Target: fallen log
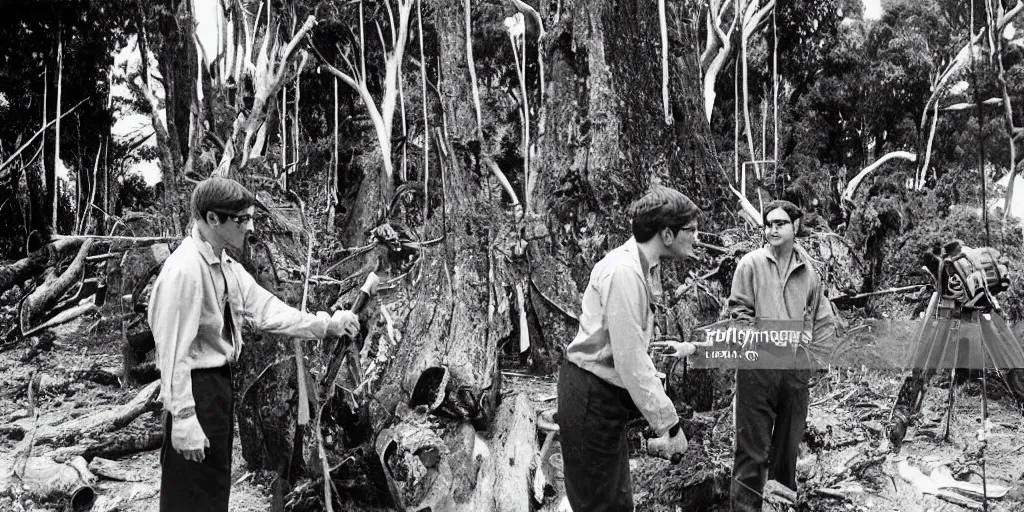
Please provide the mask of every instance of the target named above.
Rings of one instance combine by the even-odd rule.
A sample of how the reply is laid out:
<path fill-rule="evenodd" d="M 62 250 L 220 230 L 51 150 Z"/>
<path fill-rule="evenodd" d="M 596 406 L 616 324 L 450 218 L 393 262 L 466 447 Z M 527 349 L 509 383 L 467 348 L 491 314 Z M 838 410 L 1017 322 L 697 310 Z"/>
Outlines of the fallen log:
<path fill-rule="evenodd" d="M 79 457 L 66 464 L 56 462 L 47 457 L 32 457 L 21 463 L 16 463 L 10 476 L 0 475 L 0 490 L 5 491 L 17 479 L 20 489 L 37 499 L 60 502 L 66 511 L 89 511 L 95 499 L 95 494 L 92 485 L 97 479 L 89 470 L 86 461 Z"/>
<path fill-rule="evenodd" d="M 58 277 L 46 281 L 28 296 L 21 305 L 20 316 L 20 326 L 22 334 L 32 330 L 28 325 L 31 320 L 38 317 L 45 311 L 54 306 L 73 284 L 79 280 L 85 264 L 85 260 L 93 244 L 92 240 L 86 240 L 81 245 L 75 258 L 66 270 Z"/>
<path fill-rule="evenodd" d="M 65 462 L 75 457 L 80 456 L 91 462 L 96 458 L 117 459 L 130 455 L 160 448 L 163 441 L 163 429 L 159 415 L 135 422 L 127 427 L 100 435 L 97 440 L 68 447 L 58 448 L 47 454 L 58 462 Z"/>
<path fill-rule="evenodd" d="M 84 315 L 98 311 L 96 302 L 88 299 L 87 301 L 58 313 L 51 318 L 45 321 L 39 325 L 23 332 L 22 336 L 30 336 L 40 331 L 64 324 L 72 321 Z"/>
<path fill-rule="evenodd" d="M 82 244 L 82 240 L 67 239 L 56 241 L 43 247 L 24 258 L 11 264 L 0 266 L 0 296 L 14 286 L 19 285 L 42 272 L 46 268 L 52 265 L 69 252 L 76 249 Z"/>
<path fill-rule="evenodd" d="M 97 241 L 120 242 L 119 249 L 123 249 L 130 246 L 145 246 L 162 243 L 167 243 L 180 241 L 180 237 L 143 237 L 121 236 L 83 235 L 52 235 L 51 239 L 55 241 Z"/>
<path fill-rule="evenodd" d="M 19 393 L 24 391 L 26 396 L 31 392 L 37 395 L 57 395 L 63 393 L 73 394 L 72 385 L 78 382 L 87 381 L 106 386 L 119 386 L 119 377 L 114 373 L 106 370 L 95 368 L 72 370 L 64 374 L 54 374 L 42 372 L 35 373 L 30 381 L 23 386 L 19 386 Z M 31 390 L 26 389 L 31 386 Z"/>
<path fill-rule="evenodd" d="M 164 434 L 163 426 L 158 421 L 144 430 L 129 431 L 127 432 L 117 431 L 103 441 L 88 447 L 83 451 L 82 456 L 88 460 L 96 457 L 111 458 L 118 458 L 160 448 L 163 442 Z"/>
<path fill-rule="evenodd" d="M 98 368 L 89 368 L 87 369 L 73 370 L 70 374 L 74 379 L 81 380 L 87 380 L 101 385 L 110 386 L 118 386 L 120 382 L 117 374 L 111 371 Z"/>
<path fill-rule="evenodd" d="M 500 411 L 502 415 L 495 422 L 494 428 L 496 441 L 493 446 L 495 455 L 492 459 L 495 465 L 495 510 L 502 512 L 529 512 L 531 508 L 531 463 L 538 451 L 537 440 L 536 414 L 525 393 L 519 393 L 514 398 L 510 407 L 502 407 Z"/>
<path fill-rule="evenodd" d="M 90 461 L 88 467 L 93 474 L 107 479 L 128 482 L 140 482 L 146 480 L 146 476 L 136 469 L 132 469 L 120 462 L 100 457 L 96 457 Z"/>
<path fill-rule="evenodd" d="M 92 415 L 67 421 L 60 421 L 35 427 L 35 434 L 23 440 L 15 447 L 15 454 L 29 451 L 33 438 L 35 443 L 61 443 L 65 445 L 71 444 L 88 435 L 94 435 L 117 430 L 124 427 L 145 412 L 159 406 L 154 400 L 159 389 L 159 381 L 146 385 L 129 403 L 102 411 Z M 15 422 L 26 434 L 32 429 L 35 422 L 34 418 L 26 418 Z"/>
<path fill-rule="evenodd" d="M 478 438 L 479 445 L 474 451 L 469 467 L 477 467 L 476 491 L 471 500 L 456 505 L 457 510 L 468 512 L 475 511 L 528 512 L 533 509 L 531 497 L 531 484 L 537 467 L 532 463 L 538 451 L 536 415 L 532 405 L 524 392 L 510 397 L 501 405 L 495 419 L 490 443 Z"/>

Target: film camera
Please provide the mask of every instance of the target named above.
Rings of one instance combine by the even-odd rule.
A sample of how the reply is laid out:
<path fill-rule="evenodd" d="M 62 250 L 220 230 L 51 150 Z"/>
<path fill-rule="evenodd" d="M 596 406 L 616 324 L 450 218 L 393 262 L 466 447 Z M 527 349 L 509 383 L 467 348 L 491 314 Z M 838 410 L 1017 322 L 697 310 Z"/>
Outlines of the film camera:
<path fill-rule="evenodd" d="M 975 309 L 988 309 L 997 305 L 993 303 L 995 295 L 1008 289 L 1010 285 L 1006 259 L 1002 257 L 999 251 L 991 247 L 975 248 L 964 246 L 961 240 L 956 240 L 945 245 L 943 258 L 939 259 L 932 253 L 926 265 L 937 278 L 941 298 L 952 300 L 963 307 Z"/>

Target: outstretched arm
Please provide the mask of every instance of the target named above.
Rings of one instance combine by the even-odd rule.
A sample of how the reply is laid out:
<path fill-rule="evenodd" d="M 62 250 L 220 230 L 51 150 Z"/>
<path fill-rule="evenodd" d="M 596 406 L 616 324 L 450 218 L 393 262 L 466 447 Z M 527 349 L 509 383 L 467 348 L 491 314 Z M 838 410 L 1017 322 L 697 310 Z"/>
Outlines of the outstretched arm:
<path fill-rule="evenodd" d="M 288 305 L 259 285 L 251 275 L 243 269 L 238 272 L 246 320 L 259 331 L 308 339 L 321 339 L 328 335 L 355 335 L 359 328 L 359 322 L 355 314 L 345 311 L 336 312 L 333 317 L 325 312 L 314 314 L 304 312 Z"/>

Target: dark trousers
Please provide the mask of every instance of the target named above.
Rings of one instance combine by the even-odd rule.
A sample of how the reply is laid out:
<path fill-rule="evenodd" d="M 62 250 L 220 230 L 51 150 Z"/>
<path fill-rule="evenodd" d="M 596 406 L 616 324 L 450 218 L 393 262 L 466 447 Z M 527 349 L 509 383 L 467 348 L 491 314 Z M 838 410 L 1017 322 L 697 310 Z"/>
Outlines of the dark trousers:
<path fill-rule="evenodd" d="M 169 414 L 165 414 L 164 439 L 161 451 L 162 473 L 161 477 L 160 512 L 228 512 L 231 483 L 231 462 L 233 438 L 233 400 L 230 368 L 225 366 L 213 369 L 191 370 L 193 393 L 196 404 L 196 415 L 210 443 L 202 462 L 188 461 L 172 447 L 171 438 L 173 420 Z"/>
<path fill-rule="evenodd" d="M 569 503 L 575 512 L 632 511 L 634 507 L 629 466 L 629 454 L 626 436 L 626 423 L 636 412 L 636 408 L 626 390 L 607 383 L 592 373 L 566 360 L 561 367 L 558 384 L 558 420 L 564 468 L 564 482 Z"/>
<path fill-rule="evenodd" d="M 805 430 L 809 398 L 808 382 L 811 372 L 800 370 L 737 370 L 736 379 L 735 430 L 735 454 L 731 487 L 731 505 L 733 511 L 757 512 L 761 510 L 763 490 L 767 479 L 773 479 L 796 491 L 796 465 L 801 441 Z"/>

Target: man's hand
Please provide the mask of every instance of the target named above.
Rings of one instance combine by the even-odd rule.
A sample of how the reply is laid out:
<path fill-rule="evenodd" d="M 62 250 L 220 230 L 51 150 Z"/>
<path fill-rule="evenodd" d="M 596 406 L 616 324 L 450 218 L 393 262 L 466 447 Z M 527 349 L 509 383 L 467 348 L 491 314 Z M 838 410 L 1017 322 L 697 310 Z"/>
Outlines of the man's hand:
<path fill-rule="evenodd" d="M 649 440 L 647 446 L 648 450 L 648 454 L 676 462 L 688 448 L 688 442 L 684 433 L 679 429 L 674 436 L 669 433 L 663 436 Z"/>
<path fill-rule="evenodd" d="M 205 448 L 210 447 L 210 443 L 203 430 L 196 415 L 192 414 L 191 416 L 182 419 L 174 418 L 172 424 L 172 447 L 179 453 L 183 455 L 186 460 L 197 462 L 202 462 L 205 457 Z"/>
<path fill-rule="evenodd" d="M 354 337 L 359 333 L 360 325 L 358 316 L 350 311 L 336 311 L 328 323 L 328 333 L 334 336 L 340 337 L 345 336 Z"/>
<path fill-rule="evenodd" d="M 687 357 L 695 353 L 698 347 L 710 347 L 712 342 L 698 342 L 694 343 L 677 341 L 672 339 L 664 339 L 650 343 L 650 347 L 653 352 L 664 356 L 682 358 Z"/>
<path fill-rule="evenodd" d="M 802 330 L 800 337 L 800 344 L 804 346 L 810 345 L 813 340 L 813 334 L 806 330 Z"/>

